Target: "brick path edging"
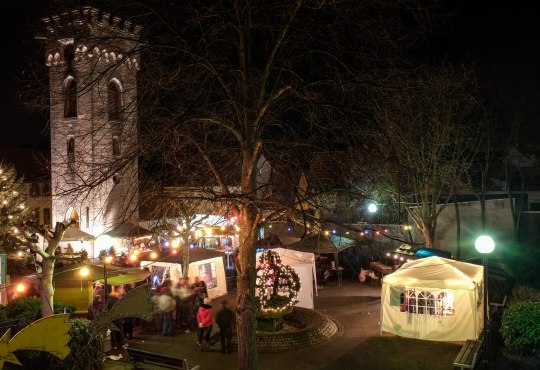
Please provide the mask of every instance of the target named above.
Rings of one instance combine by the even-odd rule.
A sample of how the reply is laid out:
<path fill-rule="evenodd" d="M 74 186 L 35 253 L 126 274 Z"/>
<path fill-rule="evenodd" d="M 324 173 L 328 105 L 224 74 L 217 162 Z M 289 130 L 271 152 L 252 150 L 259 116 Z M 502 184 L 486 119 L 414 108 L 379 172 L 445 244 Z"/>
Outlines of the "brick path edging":
<path fill-rule="evenodd" d="M 339 332 L 340 328 L 336 322 L 329 318 L 313 310 L 299 307 L 295 307 L 293 311 L 289 316 L 304 323 L 306 327 L 293 332 L 275 333 L 265 333 L 257 332 L 257 347 L 259 352 L 279 352 L 288 351 L 323 343 L 327 341 Z"/>

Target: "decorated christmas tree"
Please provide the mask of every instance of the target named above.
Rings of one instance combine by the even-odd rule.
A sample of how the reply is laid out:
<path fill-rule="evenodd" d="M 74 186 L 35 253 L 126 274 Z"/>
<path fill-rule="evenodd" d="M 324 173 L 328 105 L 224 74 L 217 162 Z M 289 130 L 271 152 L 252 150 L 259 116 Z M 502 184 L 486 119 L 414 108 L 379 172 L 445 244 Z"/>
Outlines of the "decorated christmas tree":
<path fill-rule="evenodd" d="M 272 250 L 267 250 L 260 255 L 257 268 L 257 278 L 256 285 L 260 310 L 262 314 L 275 314 L 284 313 L 289 310 L 298 302 L 297 297 L 301 286 L 299 276 L 293 268 L 287 265 L 283 265 L 279 253 Z"/>
<path fill-rule="evenodd" d="M 12 251 L 18 247 L 16 239 L 12 237 L 22 232 L 21 229 L 26 221 L 31 217 L 31 213 L 25 205 L 24 200 L 25 200 L 24 187 L 23 183 L 16 178 L 16 173 L 13 167 L 0 162 L 0 248 L 3 252 Z"/>

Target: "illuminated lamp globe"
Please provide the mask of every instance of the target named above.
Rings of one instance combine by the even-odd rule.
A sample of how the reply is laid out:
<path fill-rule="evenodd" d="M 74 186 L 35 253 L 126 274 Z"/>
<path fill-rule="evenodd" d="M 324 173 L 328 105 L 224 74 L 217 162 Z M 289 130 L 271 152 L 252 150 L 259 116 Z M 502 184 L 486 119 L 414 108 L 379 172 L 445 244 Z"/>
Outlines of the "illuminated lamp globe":
<path fill-rule="evenodd" d="M 368 211 L 371 213 L 376 213 L 378 208 L 376 204 L 372 203 L 368 205 Z"/>
<path fill-rule="evenodd" d="M 493 239 L 489 236 L 484 235 L 477 238 L 475 242 L 475 249 L 480 253 L 484 254 L 488 254 L 492 252 L 495 248 L 495 243 Z"/>
<path fill-rule="evenodd" d="M 81 276 L 85 277 L 89 275 L 89 269 L 87 267 L 83 267 L 80 271 Z"/>

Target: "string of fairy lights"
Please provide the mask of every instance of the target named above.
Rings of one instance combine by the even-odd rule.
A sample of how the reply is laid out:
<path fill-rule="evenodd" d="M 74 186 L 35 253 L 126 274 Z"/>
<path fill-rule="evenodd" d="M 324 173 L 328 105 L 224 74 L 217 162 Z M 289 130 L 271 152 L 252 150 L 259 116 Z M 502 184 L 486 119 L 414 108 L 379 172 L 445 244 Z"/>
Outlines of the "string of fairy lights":
<path fill-rule="evenodd" d="M 300 278 L 294 269 L 287 265 L 283 265 L 281 258 L 278 252 L 271 250 L 266 250 L 259 257 L 257 269 L 256 287 L 260 311 L 264 313 L 281 313 L 290 309 L 298 302 L 298 294 L 301 288 Z"/>

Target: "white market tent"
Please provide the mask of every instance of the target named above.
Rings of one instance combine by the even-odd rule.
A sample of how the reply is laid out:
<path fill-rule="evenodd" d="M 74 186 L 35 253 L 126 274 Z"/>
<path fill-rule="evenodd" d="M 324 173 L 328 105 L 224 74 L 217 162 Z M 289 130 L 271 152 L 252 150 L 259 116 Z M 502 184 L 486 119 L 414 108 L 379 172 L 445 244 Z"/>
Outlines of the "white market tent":
<path fill-rule="evenodd" d="M 464 341 L 468 339 L 478 339 L 482 331 L 483 319 L 483 266 L 458 261 L 437 256 L 433 256 L 408 262 L 395 272 L 384 277 L 382 282 L 381 303 L 381 325 L 380 330 L 401 336 L 427 340 L 442 341 Z"/>
<path fill-rule="evenodd" d="M 191 248 L 189 252 L 189 267 L 188 276 L 190 283 L 194 282 L 195 276 L 206 282 L 209 299 L 213 299 L 227 294 L 226 275 L 224 265 L 224 261 L 225 253 L 201 248 Z M 152 279 L 157 276 L 162 280 L 162 274 L 168 274 L 174 286 L 182 276 L 182 257 L 177 254 L 168 254 L 168 252 L 161 252 L 154 261 L 151 259 L 141 260 L 140 267 L 147 267 L 150 271 L 152 275 Z"/>
<path fill-rule="evenodd" d="M 315 258 L 314 253 L 303 252 L 281 248 L 273 248 L 271 249 L 279 254 L 283 265 L 288 265 L 293 268 L 298 275 L 300 279 L 301 288 L 298 294 L 297 298 L 299 301 L 296 306 L 310 309 L 314 308 L 314 284 L 316 276 L 315 263 Z M 259 257 L 263 252 L 257 254 L 257 261 Z"/>

